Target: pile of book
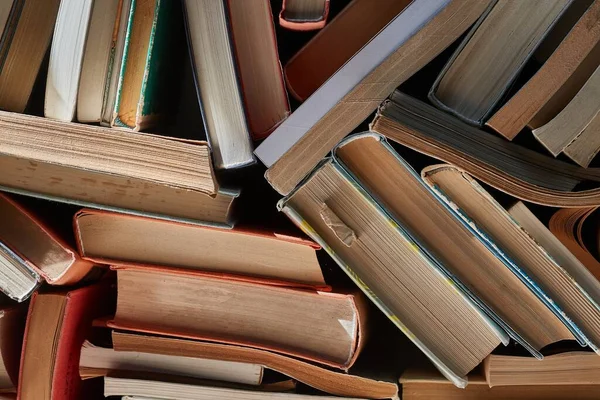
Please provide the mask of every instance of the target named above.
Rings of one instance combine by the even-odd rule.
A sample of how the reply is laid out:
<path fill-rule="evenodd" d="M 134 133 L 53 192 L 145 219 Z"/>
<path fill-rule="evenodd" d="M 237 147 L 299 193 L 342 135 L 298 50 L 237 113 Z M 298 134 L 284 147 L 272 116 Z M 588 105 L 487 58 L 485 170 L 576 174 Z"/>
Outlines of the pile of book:
<path fill-rule="evenodd" d="M 600 399 L 600 165 L 595 156 L 600 149 L 600 0 L 377 0 L 247 0 L 5 0 L 0 8 L 0 398 L 51 399 L 122 397 L 128 399 L 399 399 Z"/>

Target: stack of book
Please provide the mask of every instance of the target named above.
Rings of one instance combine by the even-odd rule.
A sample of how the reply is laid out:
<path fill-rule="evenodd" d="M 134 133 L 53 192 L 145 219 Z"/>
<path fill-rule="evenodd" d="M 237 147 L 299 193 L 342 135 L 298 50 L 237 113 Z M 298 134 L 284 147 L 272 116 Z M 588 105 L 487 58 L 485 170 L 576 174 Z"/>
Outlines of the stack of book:
<path fill-rule="evenodd" d="M 0 398 L 60 400 L 117 396 L 128 399 L 399 399 L 596 399 L 600 397 L 600 175 L 598 160 L 600 124 L 600 0 L 379 0 L 252 0 L 6 0 L 0 6 Z"/>

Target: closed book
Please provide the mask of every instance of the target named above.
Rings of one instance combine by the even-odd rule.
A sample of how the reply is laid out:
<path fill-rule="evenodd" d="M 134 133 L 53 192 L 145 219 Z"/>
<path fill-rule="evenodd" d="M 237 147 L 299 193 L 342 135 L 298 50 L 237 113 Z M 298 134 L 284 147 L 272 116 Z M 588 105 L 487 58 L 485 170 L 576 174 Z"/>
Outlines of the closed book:
<path fill-rule="evenodd" d="M 346 63 L 264 141 L 256 150 L 255 154 L 268 168 L 266 178 L 279 193 L 288 194 L 318 163 L 339 141 L 364 121 L 395 88 L 424 66 L 458 38 L 490 5 L 491 1 L 479 0 L 466 1 L 462 0 L 418 0 L 410 3 L 370 41 Z"/>
<path fill-rule="evenodd" d="M 138 264 L 170 266 L 215 273 L 254 277 L 272 281 L 284 286 L 294 286 L 327 289 L 316 254 L 317 244 L 307 239 L 277 232 L 247 228 L 226 229 L 164 220 L 91 209 L 83 209 L 76 214 L 73 221 L 79 253 L 86 259 L 103 264 Z"/>
<path fill-rule="evenodd" d="M 15 393 L 17 388 L 19 373 L 20 356 L 27 312 L 27 304 L 22 304 L 16 305 L 13 304 L 9 305 L 3 305 L 0 309 L 0 393 Z"/>
<path fill-rule="evenodd" d="M 79 255 L 68 243 L 66 239 L 60 236 L 54 228 L 40 219 L 38 215 L 22 206 L 17 201 L 6 195 L 0 193 L 0 215 L 3 222 L 0 226 L 0 241 L 28 260 L 34 269 L 38 273 L 49 283 L 53 285 L 67 285 L 76 283 L 85 278 L 93 269 L 95 263 L 82 259 Z"/>
<path fill-rule="evenodd" d="M 279 16 L 279 23 L 282 27 L 293 30 L 304 31 L 308 31 L 321 29 L 326 25 L 329 12 L 329 6 L 330 0 L 282 0 L 282 7 Z"/>
<path fill-rule="evenodd" d="M 79 362 L 81 347 L 90 330 L 93 319 L 110 313 L 110 296 L 114 296 L 109 284 L 101 283 L 95 285 L 57 293 L 35 293 L 30 302 L 22 351 L 18 390 L 19 399 L 81 399 L 81 380 L 79 374 Z"/>
<path fill-rule="evenodd" d="M 116 266 L 118 286 L 117 309 L 114 320 L 108 325 L 114 328 L 152 333 L 162 333 L 171 336 L 236 344 L 265 349 L 306 359 L 342 369 L 348 369 L 359 355 L 365 336 L 365 315 L 361 296 L 357 295 L 301 290 L 262 284 L 251 280 L 230 279 L 188 270 L 142 266 Z"/>

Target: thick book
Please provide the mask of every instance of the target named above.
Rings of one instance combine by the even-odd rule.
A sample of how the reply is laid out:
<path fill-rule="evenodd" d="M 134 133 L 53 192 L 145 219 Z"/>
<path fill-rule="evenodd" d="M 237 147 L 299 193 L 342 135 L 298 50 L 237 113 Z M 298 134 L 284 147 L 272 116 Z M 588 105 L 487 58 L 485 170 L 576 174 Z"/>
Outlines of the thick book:
<path fill-rule="evenodd" d="M 0 291 L 13 300 L 20 302 L 27 300 L 37 288 L 40 284 L 41 278 L 30 261 L 19 255 L 0 240 Z"/>
<path fill-rule="evenodd" d="M 114 48 L 123 7 L 124 0 L 106 0 L 93 3 L 82 64 L 79 85 L 76 102 L 77 121 L 87 123 L 100 123 L 102 119 L 102 110 L 105 94 L 105 89 L 110 76 L 109 69 L 112 65 L 111 55 L 114 58 Z"/>
<path fill-rule="evenodd" d="M 57 234 L 57 230 L 41 220 L 40 216 L 29 210 L 7 195 L 0 194 L 0 218 L 2 222 L 0 226 L 0 240 L 11 249 L 29 261 L 34 270 L 50 284 L 55 285 L 65 285 L 74 284 L 85 278 L 94 269 L 94 262 L 82 259 L 76 251 L 68 244 L 66 239 Z"/>
<path fill-rule="evenodd" d="M 72 121 L 75 115 L 76 103 L 88 30 L 93 4 L 92 0 L 61 0 L 53 35 L 49 61 L 44 104 L 44 117 L 65 121 Z"/>
<path fill-rule="evenodd" d="M 306 31 L 317 30 L 325 27 L 329 13 L 329 6 L 330 0 L 282 0 L 282 4 L 281 11 L 279 15 L 279 24 L 283 27 L 287 29 L 302 31 Z"/>
<path fill-rule="evenodd" d="M 206 135 L 211 146 L 216 168 L 223 169 L 243 167 L 255 162 L 252 152 L 253 147 L 244 108 L 242 90 L 238 80 L 236 63 L 232 38 L 228 20 L 227 0 L 185 0 L 184 3 L 190 55 L 193 67 L 198 99 L 203 116 Z"/>
<path fill-rule="evenodd" d="M 529 357 L 491 354 L 483 361 L 483 369 L 487 384 L 491 387 L 537 385 L 553 386 L 558 385 L 600 385 L 600 376 L 598 372 L 600 368 L 600 357 L 592 352 L 574 351 L 568 351 L 546 356 L 542 361 Z"/>
<path fill-rule="evenodd" d="M 498 1 L 486 15 L 474 26 L 455 52 L 439 75 L 429 93 L 429 99 L 440 108 L 471 124 L 478 125 L 482 124 L 505 94 L 537 47 L 570 4 L 572 0 L 544 0 L 540 1 Z"/>
<path fill-rule="evenodd" d="M 231 225 L 230 207 L 237 194 L 219 189 L 213 173 L 210 151 L 205 142 L 186 141 L 99 127 L 68 123 L 38 117 L 2 112 L 0 119 L 0 184 L 4 190 L 87 206 L 123 210 L 132 213 L 199 221 L 211 224 Z"/>
<path fill-rule="evenodd" d="M 166 342 L 165 346 L 154 348 L 152 352 L 128 351 L 118 351 L 112 347 L 97 346 L 87 340 L 83 344 L 79 364 L 79 374 L 83 379 L 87 379 L 121 373 L 135 372 L 165 375 L 175 377 L 182 377 L 236 383 L 256 386 L 261 384 L 264 373 L 262 365 L 233 361 L 226 361 L 185 355 L 167 354 L 169 350 L 165 347 L 172 341 L 178 341 L 174 339 L 157 337 L 159 344 Z M 143 341 L 144 337 L 140 335 L 130 335 L 138 338 Z M 115 332 L 114 335 L 122 335 Z"/>
<path fill-rule="evenodd" d="M 205 359 L 245 363 L 252 365 L 259 365 L 267 369 L 278 372 L 314 388 L 333 395 L 347 397 L 361 397 L 373 399 L 385 399 L 397 397 L 398 389 L 396 383 L 354 373 L 352 368 L 349 372 L 338 371 L 292 357 L 260 349 L 236 345 L 158 336 L 143 335 L 114 331 L 112 337 L 114 349 L 118 352 L 139 352 L 155 354 L 165 354 L 189 357 L 197 357 Z"/>
<path fill-rule="evenodd" d="M 490 5 L 492 1 L 478 0 L 417 0 L 412 2 L 329 79 L 257 148 L 255 153 L 268 168 L 266 178 L 279 193 L 288 194 L 319 162 L 340 140 L 365 120 L 394 89 L 434 58 L 457 39 Z"/>
<path fill-rule="evenodd" d="M 276 36 L 271 7 L 269 0 L 262 0 L 255 2 L 227 0 L 232 41 L 237 62 L 238 74 L 243 95 L 247 121 L 251 136 L 255 140 L 261 140 L 268 136 L 291 112 L 283 78 L 282 69 L 279 59 Z"/>
<path fill-rule="evenodd" d="M 563 400 L 567 399 L 592 400 L 600 397 L 600 385 L 589 384 L 585 385 L 535 385 L 513 386 L 501 386 L 490 388 L 481 373 L 470 377 L 470 385 L 465 389 L 459 389 L 453 386 L 443 379 L 440 375 L 430 371 L 409 370 L 404 373 L 400 379 L 402 386 L 402 400 L 409 400 L 528 400 Z"/>
<path fill-rule="evenodd" d="M 162 396 L 167 392 L 172 400 L 208 400 L 219 399 L 242 400 L 330 400 L 332 396 L 310 395 L 295 393 L 271 391 L 259 391 L 248 388 L 240 388 L 221 386 L 196 385 L 181 383 L 176 383 L 154 380 L 113 377 L 106 377 L 104 381 L 104 396 L 124 396 L 123 399 L 132 400 L 145 400 Z M 364 400 L 357 398 L 347 398 L 347 400 Z"/>
<path fill-rule="evenodd" d="M 366 316 L 365 303 L 360 295 L 302 290 L 263 284 L 249 279 L 232 279 L 194 271 L 163 267 L 137 266 L 116 266 L 118 286 L 117 309 L 114 319 L 109 325 L 114 328 L 154 333 L 165 332 L 171 336 L 236 344 L 265 349 L 306 359 L 341 369 L 348 369 L 356 360 L 364 343 Z"/>
<path fill-rule="evenodd" d="M 113 295 L 109 284 L 102 283 L 91 286 L 57 293 L 35 293 L 30 302 L 25 331 L 21 359 L 18 389 L 18 396 L 22 399 L 80 399 L 81 380 L 79 374 L 79 362 L 81 347 L 91 328 L 93 319 L 110 312 L 110 302 L 108 298 Z"/>
<path fill-rule="evenodd" d="M 488 315 L 492 312 L 476 297 L 400 222 L 381 206 L 378 199 L 381 193 L 369 193 L 346 165 L 346 157 L 337 153 L 364 140 L 383 146 L 377 137 L 369 134 L 350 138 L 337 149 L 333 160 L 326 160 L 291 194 L 278 205 L 293 221 L 323 247 L 349 276 L 388 317 L 434 364 L 442 373 L 456 385 L 462 387 L 466 385 L 466 375 L 501 342 L 507 343 L 508 337 L 498 326 L 502 321 L 495 316 L 495 323 Z M 496 258 L 480 245 L 481 261 L 494 264 Z M 389 154 L 399 164 L 405 162 L 394 156 L 390 148 L 383 147 L 383 152 Z M 386 154 L 370 155 L 369 162 L 385 158 Z M 528 301 L 538 312 L 545 314 L 544 308 Z M 532 314 L 529 318 L 539 318 Z"/>
<path fill-rule="evenodd" d="M 600 42 L 600 1 L 594 1 L 576 23 L 536 73 L 503 105 L 490 117 L 486 124 L 505 137 L 511 140 L 536 117 L 537 113 L 544 113 L 544 107 L 559 108 L 552 105 L 554 99 L 562 96 L 561 92 L 571 85 L 570 81 L 580 68 L 586 63 L 586 59 L 593 58 L 600 47 L 596 45 Z"/>
<path fill-rule="evenodd" d="M 579 337 L 581 342 L 598 353 L 600 342 L 600 282 L 586 268 L 537 218 L 522 202 L 517 202 L 506 208 L 502 207 L 488 192 L 466 173 L 452 166 L 429 166 L 421 172 L 424 180 L 450 207 L 457 208 L 461 218 L 482 233 L 481 237 L 497 247 L 499 253 L 518 276 L 555 310 L 556 315 L 571 329 L 575 337 Z"/>
<path fill-rule="evenodd" d="M 60 0 L 19 0 L 14 2 L 0 44 L 0 109 L 10 111 L 22 113 L 28 104 L 34 85 L 52 39 L 54 27 L 59 9 Z"/>
<path fill-rule="evenodd" d="M 432 106 L 396 90 L 389 100 L 383 103 L 371 125 L 370 129 L 414 150 L 462 168 L 475 178 L 499 190 L 525 201 L 556 207 L 583 207 L 600 205 L 600 188 L 573 191 L 577 185 L 584 182 L 590 187 L 590 183 L 597 185 L 600 180 L 600 168 L 583 168 L 534 151 L 472 126 Z"/>
<path fill-rule="evenodd" d="M 76 214 L 73 221 L 78 250 L 85 259 L 104 264 L 147 264 L 170 266 L 216 273 L 241 275 L 273 280 L 283 286 L 302 286 L 326 289 L 324 278 L 316 254 L 317 244 L 307 239 L 280 233 L 247 228 L 223 229 L 90 209 L 83 209 Z"/>
<path fill-rule="evenodd" d="M 182 27 L 180 3 L 171 1 L 157 0 L 148 1 L 132 0 L 127 18 L 127 26 L 114 107 L 112 114 L 111 125 L 141 131 L 155 126 L 166 111 L 169 92 L 173 77 L 176 72 L 176 63 L 180 60 L 177 56 L 180 46 L 178 33 Z"/>
<path fill-rule="evenodd" d="M 293 97 L 300 101 L 304 101 L 311 95 L 394 18 L 409 4 L 411 0 L 380 0 L 374 8 L 371 0 L 353 0 L 321 31 L 299 50 L 286 64 L 284 68 L 284 74 L 288 90 Z M 360 25 L 360 29 L 355 28 Z"/>

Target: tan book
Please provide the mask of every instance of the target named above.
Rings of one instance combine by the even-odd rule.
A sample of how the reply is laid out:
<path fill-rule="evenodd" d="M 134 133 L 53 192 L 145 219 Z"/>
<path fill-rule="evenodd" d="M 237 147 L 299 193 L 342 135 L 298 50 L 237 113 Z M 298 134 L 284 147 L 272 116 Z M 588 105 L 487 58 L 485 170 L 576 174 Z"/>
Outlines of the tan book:
<path fill-rule="evenodd" d="M 290 113 L 290 109 L 279 59 L 275 29 L 269 0 L 251 1 L 244 1 L 228 0 L 228 7 L 230 22 L 231 36 L 235 53 L 248 124 L 253 140 L 261 140 L 268 136 Z"/>
<path fill-rule="evenodd" d="M 459 389 L 451 385 L 437 374 L 431 372 L 415 371 L 409 370 L 403 374 L 400 380 L 402 387 L 402 400 L 409 400 L 564 400 L 568 399 L 587 400 L 597 399 L 600 395 L 600 385 L 538 385 L 489 387 L 484 377 L 480 375 L 473 375 L 470 379 L 471 384 L 465 389 Z"/>
<path fill-rule="evenodd" d="M 136 372 L 144 372 L 156 374 L 187 377 L 192 378 L 236 383 L 250 385 L 260 385 L 263 377 L 263 367 L 259 365 L 232 361 L 225 361 L 188 356 L 130 351 L 116 351 L 115 349 L 96 346 L 86 340 L 82 345 L 79 366 L 79 374 L 84 379 L 105 376 L 123 371 Z M 159 338 L 165 341 L 176 340 Z"/>
<path fill-rule="evenodd" d="M 379 0 L 374 7 L 371 0 L 353 0 L 328 24 L 288 61 L 284 68 L 285 78 L 290 95 L 303 102 L 323 84 L 341 67 L 409 4 L 409 0 Z M 360 29 L 355 28 L 360 25 Z"/>
<path fill-rule="evenodd" d="M 483 365 L 484 373 L 489 387 L 543 385 L 547 386 L 564 385 L 600 385 L 600 358 L 596 353 L 577 351 L 547 355 L 542 361 L 531 357 L 524 357 L 492 354 L 485 359 Z"/>
<path fill-rule="evenodd" d="M 600 106 L 595 100 L 600 92 L 600 66 L 594 72 L 575 96 L 559 114 L 545 125 L 533 130 L 534 137 L 551 153 L 555 156 L 564 151 L 568 156 L 582 166 L 587 167 L 600 147 L 600 142 L 595 138 L 600 128 L 600 117 L 596 117 L 600 110 Z"/>
<path fill-rule="evenodd" d="M 437 106 L 472 124 L 479 125 L 483 123 L 503 96 L 542 40 L 571 2 L 570 0 L 531 0 L 527 1 L 498 1 L 486 17 L 479 21 L 464 40 L 441 72 L 429 93 L 430 100 Z"/>
<path fill-rule="evenodd" d="M 0 52 L 2 58 L 2 67 L 0 71 L 0 109 L 22 113 L 27 105 L 35 82 L 51 41 L 60 3 L 60 0 L 29 0 L 16 2 L 17 7 L 12 12 L 6 29 L 10 30 L 12 37 L 10 41 L 6 36 L 1 45 Z"/>
<path fill-rule="evenodd" d="M 114 348 L 119 352 L 139 352 L 205 358 L 203 359 L 230 361 L 260 365 L 271 370 L 279 372 L 314 388 L 337 396 L 352 397 L 360 397 L 376 399 L 388 399 L 397 397 L 398 388 L 394 382 L 383 381 L 354 374 L 351 369 L 349 373 L 338 371 L 299 359 L 268 351 L 249 347 L 235 345 L 192 340 L 135 334 L 113 331 L 112 339 Z"/>
<path fill-rule="evenodd" d="M 162 267 L 130 266 L 116 266 L 118 286 L 117 309 L 114 320 L 109 325 L 114 328 L 154 333 L 165 332 L 171 336 L 218 342 L 238 344 L 274 351 L 322 363 L 336 368 L 347 369 L 352 366 L 359 354 L 364 341 L 366 317 L 362 296 L 357 295 L 310 291 L 264 284 L 247 279 L 214 276 L 200 272 Z"/>
<path fill-rule="evenodd" d="M 491 2 L 486 0 L 418 0 L 412 2 L 329 79 L 258 147 L 255 153 L 268 168 L 266 178 L 277 191 L 283 194 L 290 193 L 293 189 L 340 140 L 365 120 L 394 89 L 429 62 L 457 39 L 476 20 L 486 11 Z"/>
<path fill-rule="evenodd" d="M 488 318 L 484 312 L 484 304 L 496 293 L 500 299 L 495 305 L 512 303 L 502 311 L 497 307 L 498 312 L 507 317 L 512 313 L 506 311 L 514 306 L 524 313 L 513 313 L 510 322 L 522 328 L 533 319 L 543 318 L 542 325 L 547 328 L 554 318 L 533 296 L 520 289 L 521 285 L 487 249 L 452 217 L 436 219 L 436 227 L 450 225 L 444 235 L 458 238 L 460 246 L 451 246 L 450 239 L 438 242 L 447 251 L 440 260 L 439 248 L 429 248 L 423 244 L 424 231 L 414 232 L 412 224 L 408 226 L 393 217 L 403 205 L 407 213 L 421 215 L 434 212 L 436 206 L 443 215 L 444 210 L 436 199 L 429 197 L 435 203 L 426 203 L 415 186 L 399 191 L 398 187 L 402 182 L 409 181 L 408 172 L 395 156 L 377 140 L 377 135 L 352 136 L 335 151 L 335 160 L 328 160 L 315 170 L 308 179 L 280 204 L 280 208 L 300 227 L 321 244 L 355 282 L 419 349 L 425 353 L 441 372 L 458 386 L 466 385 L 465 376 L 506 337 L 492 320 L 500 322 L 500 318 Z M 406 199 L 406 203 L 395 202 L 392 209 L 386 210 L 373 198 L 384 199 L 387 207 L 389 197 Z M 463 285 L 473 286 L 476 280 L 482 284 L 476 293 L 485 296 L 484 301 L 478 301 Z M 554 341 L 569 334 L 559 322 Z M 462 272 L 461 281 L 467 268 L 470 276 L 461 285 L 452 274 Z M 419 219 L 424 229 L 432 229 L 434 218 Z M 537 336 L 537 345 L 542 346 L 544 341 L 536 329 L 527 331 L 531 337 Z M 362 180 L 366 175 L 377 181 L 377 187 L 369 180 L 363 190 Z M 512 297 L 500 289 L 502 285 L 511 286 Z M 487 274 L 485 265 L 495 265 L 489 271 L 493 276 Z M 356 155 L 357 149 L 364 149 L 364 154 Z M 367 174 L 365 164 L 373 165 Z M 424 185 L 420 184 L 421 191 L 428 191 Z M 450 266 L 463 269 L 449 271 Z M 474 246 L 461 246 L 466 241 Z M 516 293 L 524 295 L 516 301 Z M 526 307 L 537 310 L 531 313 Z"/>
<path fill-rule="evenodd" d="M 521 88 L 498 110 L 493 114 L 486 124 L 511 141 L 518 134 L 554 96 L 558 94 L 584 60 L 593 53 L 600 40 L 600 1 L 594 1 L 552 53 L 532 78 Z"/>
<path fill-rule="evenodd" d="M 271 232 L 245 228 L 226 229 L 209 227 L 90 209 L 84 209 L 76 214 L 73 221 L 78 249 L 84 258 L 104 264 L 151 264 L 193 269 L 211 272 L 249 276 L 277 281 L 280 285 L 293 286 L 293 285 L 326 288 L 325 281 L 316 255 L 317 243 L 302 238 Z"/>
<path fill-rule="evenodd" d="M 0 112 L 0 168 L 3 172 L 0 176 L 0 184 L 6 190 L 85 205 L 93 204 L 97 207 L 127 209 L 131 213 L 159 215 L 166 217 L 204 221 L 222 225 L 230 223 L 230 207 L 236 194 L 219 191 L 213 172 L 209 149 L 206 143 L 171 139 L 148 134 L 143 135 L 113 129 L 54 121 L 44 118 Z"/>
<path fill-rule="evenodd" d="M 555 207 L 583 207 L 600 205 L 600 189 L 596 188 L 575 191 L 576 186 L 584 181 L 588 184 L 600 182 L 600 168 L 585 168 L 561 161 L 506 140 L 496 135 L 476 128 L 428 104 L 397 91 L 382 106 L 370 126 L 371 130 L 381 134 L 405 146 L 463 169 L 475 178 L 497 189 L 522 200 Z"/>
<path fill-rule="evenodd" d="M 505 209 L 481 186 L 467 174 L 456 167 L 444 165 L 426 167 L 422 173 L 424 181 L 450 205 L 461 210 L 461 217 L 468 223 L 480 229 L 491 239 L 490 243 L 496 246 L 507 261 L 515 265 L 516 274 L 522 276 L 523 281 L 529 282 L 535 292 L 561 319 L 579 341 L 597 351 L 600 345 L 600 283 L 586 268 L 537 218 L 522 202 L 518 202 Z"/>

